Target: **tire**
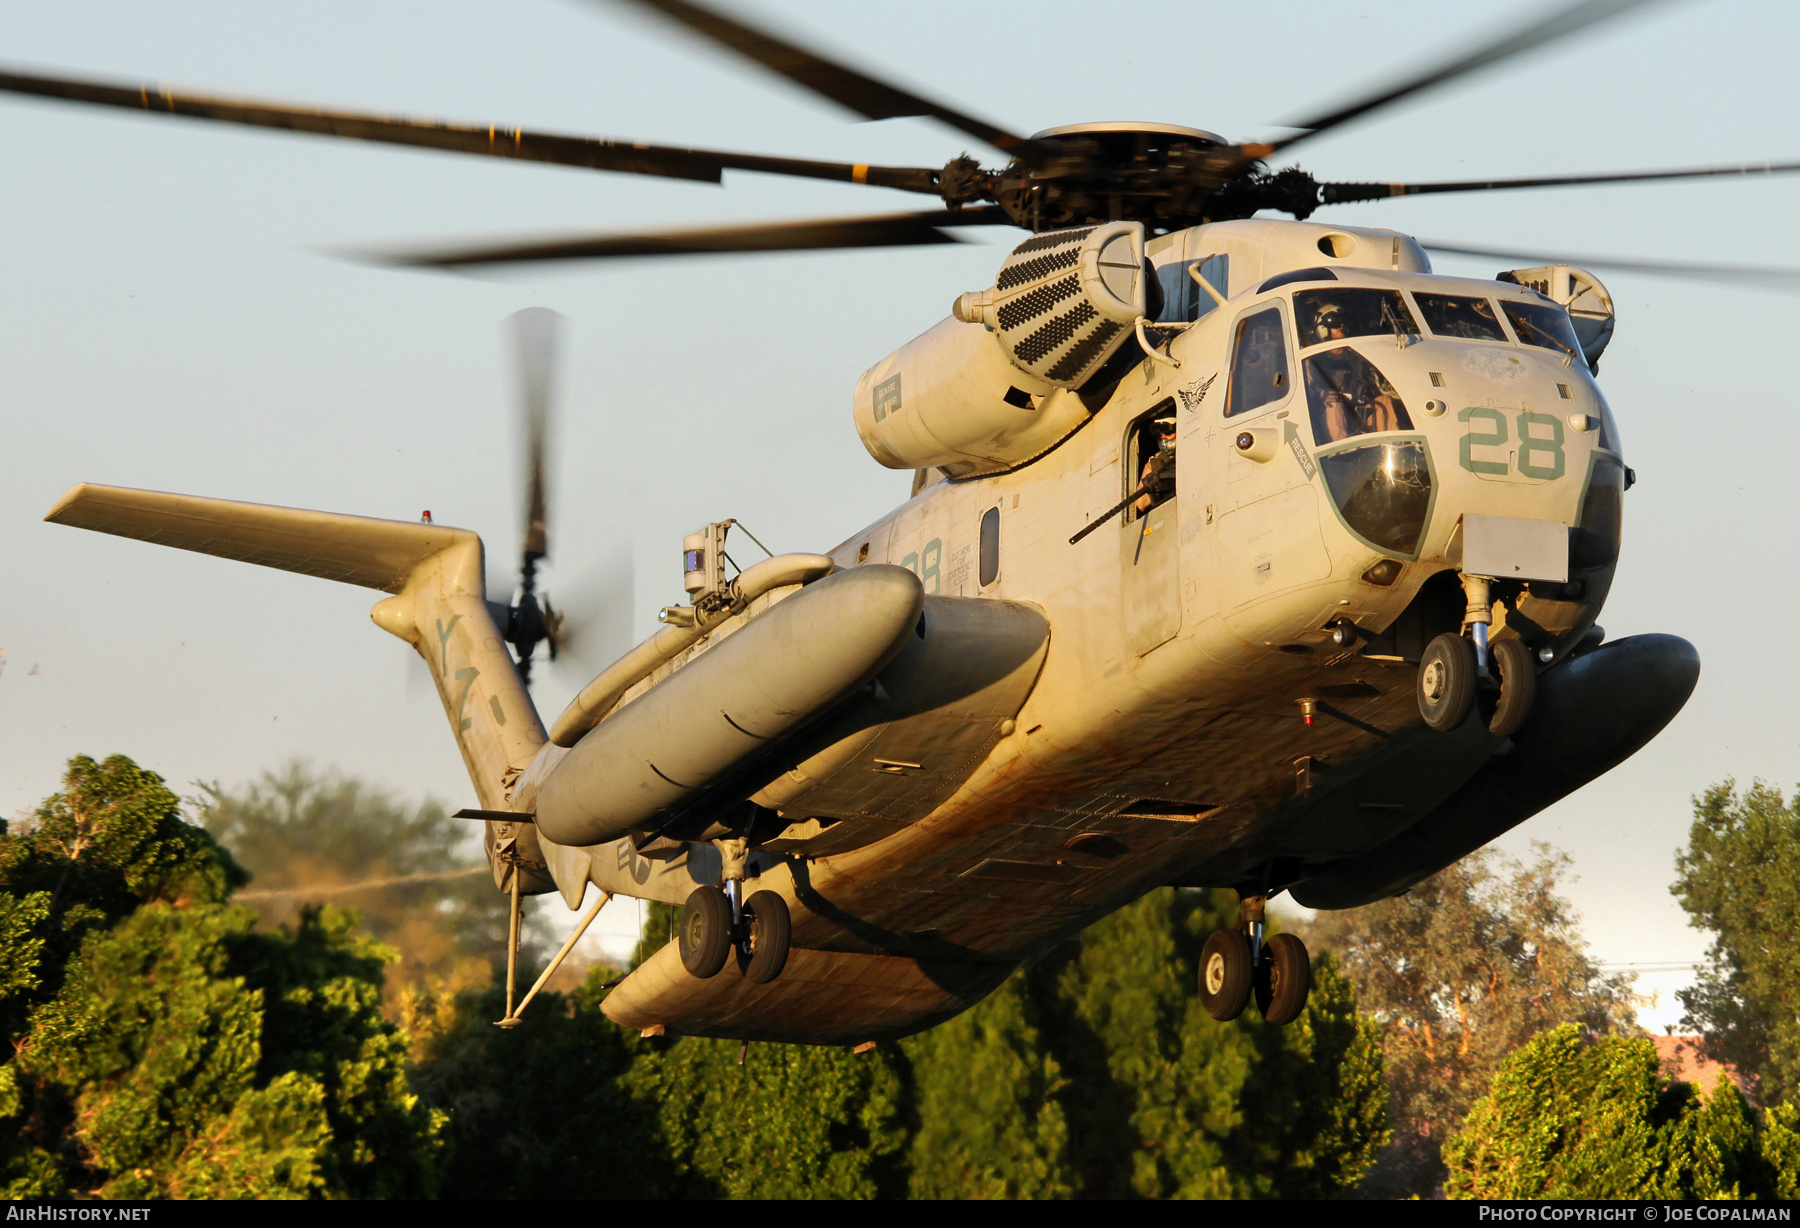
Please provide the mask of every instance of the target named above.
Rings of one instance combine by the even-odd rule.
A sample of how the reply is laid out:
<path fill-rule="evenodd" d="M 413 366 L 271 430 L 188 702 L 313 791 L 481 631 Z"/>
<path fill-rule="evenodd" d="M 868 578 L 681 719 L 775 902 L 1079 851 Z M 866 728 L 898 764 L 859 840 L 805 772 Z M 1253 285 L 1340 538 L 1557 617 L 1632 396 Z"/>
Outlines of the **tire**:
<path fill-rule="evenodd" d="M 690 974 L 701 979 L 711 978 L 722 969 L 731 952 L 731 905 L 722 890 L 712 886 L 702 886 L 691 893 L 681 911 L 678 921 L 677 939 L 682 963 Z"/>
<path fill-rule="evenodd" d="M 1310 957 L 1303 943 L 1296 935 L 1281 933 L 1268 938 L 1256 980 L 1255 998 L 1266 1023 L 1284 1027 L 1298 1018 L 1306 1005 L 1311 983 Z"/>
<path fill-rule="evenodd" d="M 1417 701 L 1422 716 L 1429 727 L 1440 732 L 1457 728 L 1467 716 L 1474 702 L 1477 667 L 1473 644 L 1458 633 L 1443 633 L 1434 638 L 1427 646 L 1421 658 L 1416 686 Z"/>
<path fill-rule="evenodd" d="M 1250 951 L 1247 938 L 1236 930 L 1217 930 L 1210 935 L 1203 949 L 1199 967 L 1199 995 L 1202 1006 L 1211 1017 L 1222 1022 L 1238 1018 L 1250 999 L 1252 974 Z"/>
<path fill-rule="evenodd" d="M 1500 693 L 1489 721 L 1489 731 L 1498 736 L 1509 736 L 1518 730 L 1528 717 L 1535 696 L 1536 672 L 1532 651 L 1521 640 L 1507 639 L 1490 644 L 1492 663 L 1500 677 Z"/>
<path fill-rule="evenodd" d="M 788 958 L 791 927 L 790 913 L 782 897 L 771 891 L 758 891 L 750 896 L 744 908 L 745 918 L 744 944 L 748 958 L 743 967 L 743 978 L 751 984 L 765 984 L 775 979 L 782 971 Z"/>

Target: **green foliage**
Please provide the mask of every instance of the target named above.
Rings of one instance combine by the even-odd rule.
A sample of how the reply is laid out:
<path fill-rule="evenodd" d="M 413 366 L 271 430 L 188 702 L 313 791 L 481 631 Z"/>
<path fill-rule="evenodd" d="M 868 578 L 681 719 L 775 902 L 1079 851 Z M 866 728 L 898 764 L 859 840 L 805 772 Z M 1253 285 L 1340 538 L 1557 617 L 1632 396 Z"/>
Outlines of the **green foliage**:
<path fill-rule="evenodd" d="M 508 919 L 507 897 L 495 889 L 478 844 L 479 825 L 451 818 L 436 801 L 409 806 L 364 783 L 294 762 L 234 793 L 206 783 L 196 801 L 200 821 L 254 877 L 250 890 L 238 892 L 237 901 L 254 905 L 264 926 L 293 925 L 304 908 L 324 902 L 355 904 L 367 930 L 402 954 L 388 972 L 390 1006 L 409 991 L 446 997 L 488 983 L 496 966 L 504 964 Z M 533 953 L 543 941 L 534 926 L 526 945 Z"/>
<path fill-rule="evenodd" d="M 436 1174 L 436 1123 L 405 1086 L 404 1039 L 378 1012 L 382 967 L 392 954 L 355 930 L 355 916 L 330 910 L 304 913 L 293 933 L 255 933 L 253 912 L 222 902 L 245 875 L 204 830 L 182 821 L 179 802 L 158 777 L 118 756 L 71 761 L 63 789 L 17 830 L 0 834 L 0 1011 L 15 1058 L 0 1069 L 0 1114 L 15 1124 L 0 1136 L 0 1185 L 8 1196 L 197 1197 L 416 1196 L 430 1191 Z"/>
<path fill-rule="evenodd" d="M 1788 1202 L 1800 1198 L 1800 1105 L 1793 1101 L 1786 1101 L 1767 1112 L 1762 1123 L 1762 1152 L 1768 1168 L 1773 1196 Z"/>
<path fill-rule="evenodd" d="M 1792 1105 L 1781 1106 L 1760 1131 L 1751 1109 L 1730 1079 L 1721 1078 L 1710 1094 L 1663 1077 L 1654 1045 L 1648 1038 L 1613 1037 L 1590 1043 L 1577 1024 L 1565 1024 L 1536 1038 L 1506 1060 L 1443 1153 L 1449 1172 L 1446 1189 L 1450 1197 L 1493 1199 L 1710 1199 L 1789 1195 L 1794 1186 Z"/>
<path fill-rule="evenodd" d="M 1786 803 L 1780 791 L 1757 782 L 1742 796 L 1728 780 L 1697 799 L 1689 846 L 1678 858 L 1678 877 L 1672 889 L 1696 927 L 1712 932 L 1713 942 L 1692 987 L 1676 994 L 1686 1010 L 1683 1024 L 1702 1033 L 1706 1057 L 1735 1066 L 1766 1104 L 1795 1097 L 1800 1091 L 1800 948 L 1793 940 L 1800 928 L 1800 795 Z"/>
<path fill-rule="evenodd" d="M 1024 975 L 1016 975 L 976 1008 L 902 1043 L 912 1071 L 914 1108 L 919 1124 L 909 1152 L 912 1197 L 1013 1199 L 1070 1197 L 1080 1184 L 1069 1155 L 1069 1125 L 1063 1097 L 1068 1085 L 1057 1060 L 1048 1050 Z"/>
<path fill-rule="evenodd" d="M 1393 1094 L 1395 1140 L 1366 1182 L 1365 1192 L 1386 1196 L 1429 1195 L 1444 1178 L 1440 1150 L 1510 1052 L 1545 1030 L 1570 1020 L 1595 1033 L 1636 1031 L 1629 976 L 1605 976 L 1587 953 L 1572 907 L 1556 890 L 1570 862 L 1541 843 L 1533 863 L 1521 864 L 1490 850 L 1465 858 L 1402 896 L 1355 910 L 1321 914 L 1311 931 L 1316 944 L 1339 952 L 1362 1007 L 1383 1024 L 1385 1068 Z"/>
<path fill-rule="evenodd" d="M 859 1055 L 845 1049 L 751 1043 L 739 1065 L 740 1042 L 685 1038 L 647 1043 L 623 1083 L 639 1105 L 654 1107 L 673 1173 L 664 1196 L 802 1199 L 869 1198 L 895 1192 L 891 1160 L 906 1140 L 900 1116 L 902 1082 L 893 1055 L 878 1052 Z"/>
<path fill-rule="evenodd" d="M 534 1000 L 516 1029 L 502 1031 L 492 1023 L 504 1013 L 503 991 L 497 988 L 466 992 L 454 1004 L 454 1019 L 430 1041 L 414 1076 L 421 1096 L 446 1115 L 448 1144 L 441 1197 L 457 1199 L 535 1198 L 580 1199 L 653 1197 L 676 1189 L 655 1106 L 635 1100 L 621 1082 L 646 1046 L 600 1014 L 601 985 L 618 975 L 614 969 L 596 967 L 575 994 L 544 993 Z"/>
<path fill-rule="evenodd" d="M 1356 1183 L 1388 1138 L 1378 1031 L 1356 1013 L 1354 991 L 1329 960 L 1316 962 L 1314 992 L 1300 1022 L 1273 1030 L 1252 1015 L 1223 1026 L 1203 1014 L 1193 989 L 1205 935 L 1236 917 L 1223 895 L 1159 890 L 1095 925 L 964 1016 L 903 1044 L 913 1067 L 921 1124 L 911 1152 L 915 1196 L 1323 1197 Z"/>

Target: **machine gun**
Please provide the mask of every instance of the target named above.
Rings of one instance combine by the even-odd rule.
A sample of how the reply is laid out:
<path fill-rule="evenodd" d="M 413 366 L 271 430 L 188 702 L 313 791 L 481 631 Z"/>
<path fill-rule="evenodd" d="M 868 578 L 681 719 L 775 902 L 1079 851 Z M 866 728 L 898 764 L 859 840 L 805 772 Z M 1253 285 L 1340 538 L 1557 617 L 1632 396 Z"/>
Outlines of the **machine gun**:
<path fill-rule="evenodd" d="M 1152 506 L 1173 492 L 1175 476 L 1174 471 L 1175 451 L 1169 450 L 1156 452 L 1146 463 L 1147 471 L 1140 485 L 1118 503 L 1084 527 L 1069 539 L 1069 544 L 1075 544 L 1118 515 L 1136 500 L 1146 494 L 1152 496 Z"/>

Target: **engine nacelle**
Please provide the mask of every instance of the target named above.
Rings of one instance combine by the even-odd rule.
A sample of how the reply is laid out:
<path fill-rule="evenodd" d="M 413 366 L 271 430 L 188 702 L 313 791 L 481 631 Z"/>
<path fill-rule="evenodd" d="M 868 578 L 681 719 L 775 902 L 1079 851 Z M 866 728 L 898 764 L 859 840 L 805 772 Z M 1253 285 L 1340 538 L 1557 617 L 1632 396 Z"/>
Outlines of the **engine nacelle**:
<path fill-rule="evenodd" d="M 1089 411 L 1071 391 L 1082 386 L 1132 335 L 1132 325 L 1146 314 L 1147 284 L 1142 224 L 1122 222 L 1040 234 L 1024 242 L 1008 257 L 992 289 L 958 297 L 955 314 L 871 368 L 859 380 L 855 403 L 856 426 L 867 450 L 881 465 L 897 469 L 938 467 L 955 476 L 994 472 L 1031 460 L 1084 423 Z"/>

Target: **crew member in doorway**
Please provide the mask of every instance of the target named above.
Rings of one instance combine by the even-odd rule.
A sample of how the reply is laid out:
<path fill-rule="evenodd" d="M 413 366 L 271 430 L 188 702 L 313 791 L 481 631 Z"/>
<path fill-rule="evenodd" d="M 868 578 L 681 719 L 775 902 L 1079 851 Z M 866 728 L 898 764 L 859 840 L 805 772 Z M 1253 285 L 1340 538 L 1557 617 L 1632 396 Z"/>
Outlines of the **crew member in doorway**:
<path fill-rule="evenodd" d="M 1141 447 L 1140 454 L 1147 455 L 1140 476 L 1140 486 L 1143 492 L 1132 504 L 1133 510 L 1141 515 L 1170 498 L 1175 492 L 1175 468 L 1177 419 L 1171 415 L 1156 419 L 1154 423 L 1155 445 L 1153 450 L 1147 446 Z"/>

